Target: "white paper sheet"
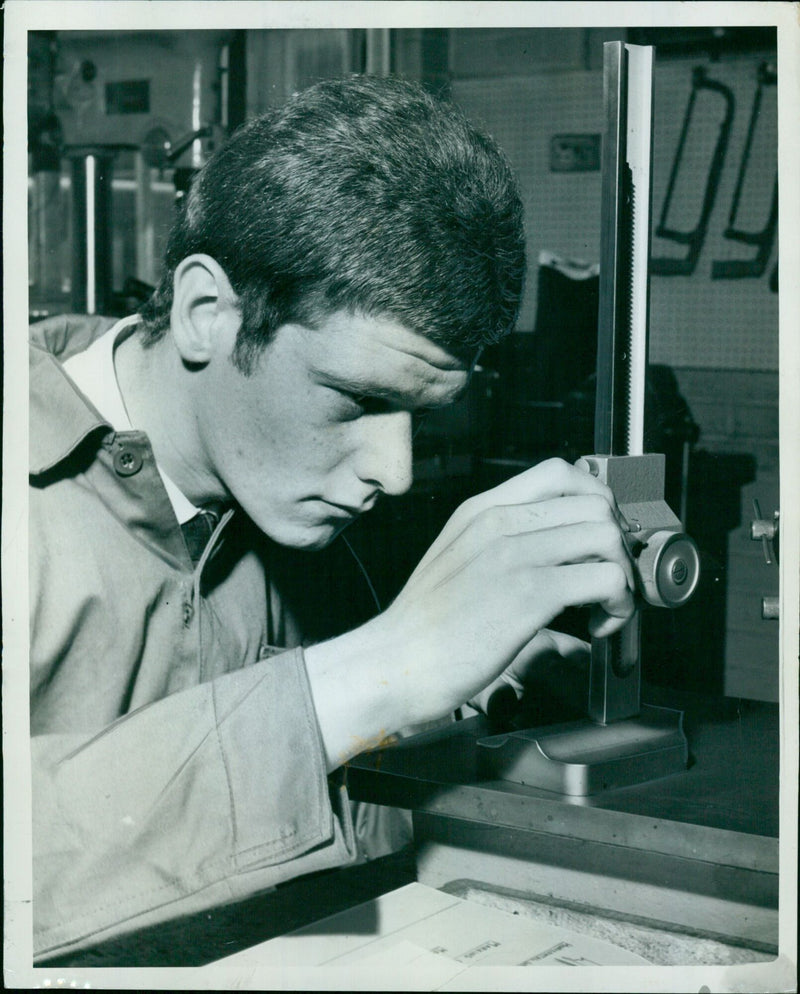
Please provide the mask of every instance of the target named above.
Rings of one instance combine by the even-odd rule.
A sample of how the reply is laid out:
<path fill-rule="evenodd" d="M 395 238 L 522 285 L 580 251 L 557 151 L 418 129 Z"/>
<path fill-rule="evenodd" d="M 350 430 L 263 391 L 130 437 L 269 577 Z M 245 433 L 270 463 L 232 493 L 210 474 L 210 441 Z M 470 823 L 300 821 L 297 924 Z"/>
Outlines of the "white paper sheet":
<path fill-rule="evenodd" d="M 553 926 L 545 925 L 438 891 L 417 883 L 412 883 L 363 904 L 286 935 L 266 941 L 212 965 L 286 969 L 298 967 L 380 967 L 382 971 L 411 966 L 441 968 L 448 961 L 453 967 L 450 977 L 471 966 L 589 966 L 646 964 L 647 960 L 613 944 Z M 446 979 L 438 968 L 439 980 Z"/>

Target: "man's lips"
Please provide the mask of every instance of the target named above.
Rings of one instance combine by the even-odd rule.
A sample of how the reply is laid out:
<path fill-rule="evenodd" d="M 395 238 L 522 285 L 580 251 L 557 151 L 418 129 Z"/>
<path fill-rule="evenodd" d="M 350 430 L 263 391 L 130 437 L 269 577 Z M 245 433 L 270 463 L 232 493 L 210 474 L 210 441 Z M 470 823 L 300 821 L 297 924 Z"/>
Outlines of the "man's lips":
<path fill-rule="evenodd" d="M 324 503 L 348 516 L 357 517 L 365 513 L 373 508 L 378 499 L 378 494 L 372 496 L 359 506 L 346 505 L 324 499 Z"/>

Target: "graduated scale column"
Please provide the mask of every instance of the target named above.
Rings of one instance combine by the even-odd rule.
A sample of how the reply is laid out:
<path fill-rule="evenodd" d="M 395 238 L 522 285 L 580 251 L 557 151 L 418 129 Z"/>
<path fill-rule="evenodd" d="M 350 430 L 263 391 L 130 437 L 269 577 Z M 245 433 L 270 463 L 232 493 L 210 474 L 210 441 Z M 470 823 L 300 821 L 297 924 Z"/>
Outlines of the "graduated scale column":
<path fill-rule="evenodd" d="M 640 710 L 641 669 L 640 662 L 641 614 L 637 611 L 628 623 L 617 633 L 608 638 L 592 638 L 589 690 L 588 717 L 593 721 L 602 725 L 638 715 Z"/>

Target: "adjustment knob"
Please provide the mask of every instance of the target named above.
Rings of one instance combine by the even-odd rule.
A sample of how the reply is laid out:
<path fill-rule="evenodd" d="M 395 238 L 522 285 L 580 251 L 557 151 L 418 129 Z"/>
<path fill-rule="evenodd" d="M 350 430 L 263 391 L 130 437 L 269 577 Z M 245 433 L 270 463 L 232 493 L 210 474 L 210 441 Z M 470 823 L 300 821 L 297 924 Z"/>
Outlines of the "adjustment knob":
<path fill-rule="evenodd" d="M 648 602 L 656 606 L 674 608 L 685 604 L 691 597 L 698 583 L 700 574 L 700 557 L 695 543 L 687 534 L 670 531 L 657 531 L 649 536 L 636 561 L 636 566 L 643 595 Z"/>

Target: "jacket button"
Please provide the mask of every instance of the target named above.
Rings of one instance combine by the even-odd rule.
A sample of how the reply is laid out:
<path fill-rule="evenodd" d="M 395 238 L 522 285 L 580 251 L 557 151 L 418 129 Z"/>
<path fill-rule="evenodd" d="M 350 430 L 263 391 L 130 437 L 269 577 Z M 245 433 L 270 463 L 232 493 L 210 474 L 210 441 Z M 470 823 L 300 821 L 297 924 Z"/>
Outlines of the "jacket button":
<path fill-rule="evenodd" d="M 141 455 L 136 449 L 122 445 L 115 453 L 113 457 L 113 462 L 114 468 L 118 475 L 123 476 L 130 476 L 135 474 L 141 469 L 143 461 Z"/>

